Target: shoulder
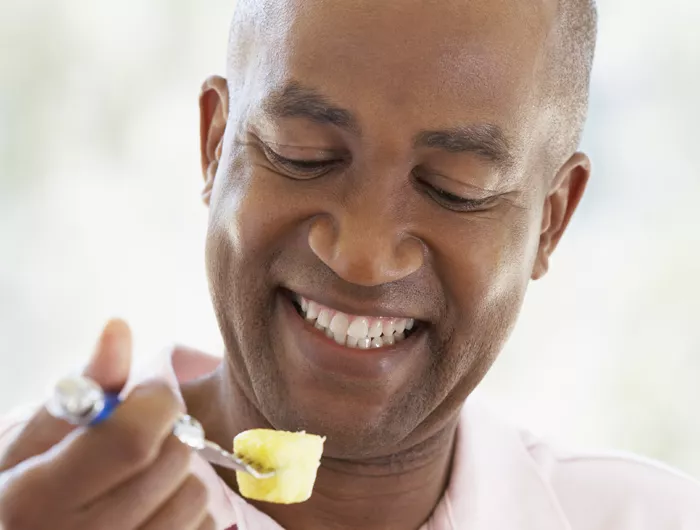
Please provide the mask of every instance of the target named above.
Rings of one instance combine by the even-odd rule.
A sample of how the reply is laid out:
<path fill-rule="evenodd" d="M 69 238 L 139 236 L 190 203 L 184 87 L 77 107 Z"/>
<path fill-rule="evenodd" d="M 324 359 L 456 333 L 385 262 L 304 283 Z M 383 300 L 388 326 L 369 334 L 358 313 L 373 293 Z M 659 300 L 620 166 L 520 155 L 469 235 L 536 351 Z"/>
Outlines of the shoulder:
<path fill-rule="evenodd" d="M 700 482 L 655 461 L 623 453 L 577 453 L 556 448 L 524 432 L 523 439 L 528 451 L 574 528 L 584 530 L 601 530 L 611 528 L 622 530 L 650 530 L 654 529 L 681 530 L 700 528 Z"/>

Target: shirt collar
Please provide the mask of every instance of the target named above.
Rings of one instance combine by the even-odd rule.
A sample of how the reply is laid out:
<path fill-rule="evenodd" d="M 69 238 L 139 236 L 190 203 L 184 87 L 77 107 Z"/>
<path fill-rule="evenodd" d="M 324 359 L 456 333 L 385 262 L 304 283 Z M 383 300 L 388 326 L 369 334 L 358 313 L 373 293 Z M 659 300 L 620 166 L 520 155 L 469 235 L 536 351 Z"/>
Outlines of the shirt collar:
<path fill-rule="evenodd" d="M 503 421 L 486 406 L 478 395 L 472 395 L 465 403 L 458 428 L 451 480 L 446 495 L 440 503 L 446 505 L 442 509 L 449 518 L 452 530 L 503 530 L 516 528 L 520 530 L 572 530 L 555 495 L 529 451 L 519 429 Z"/>
<path fill-rule="evenodd" d="M 565 530 L 571 530 L 554 493 L 542 474 L 542 470 L 533 459 L 519 429 L 499 419 L 477 396 L 473 395 L 468 399 L 463 408 L 457 434 L 451 479 L 446 493 L 423 530 Z M 220 479 L 211 465 L 196 454 L 193 461 L 193 470 L 207 486 L 210 494 L 210 508 L 219 528 L 228 528 L 237 522 L 239 530 L 280 530 L 280 526 L 236 494 Z M 181 348 L 171 348 L 168 353 L 155 359 L 156 364 L 138 370 L 146 376 L 159 375 L 167 381 L 181 398 L 178 385 L 212 372 L 221 362 L 220 358 Z M 131 379 L 136 382 L 143 378 L 138 376 Z"/>

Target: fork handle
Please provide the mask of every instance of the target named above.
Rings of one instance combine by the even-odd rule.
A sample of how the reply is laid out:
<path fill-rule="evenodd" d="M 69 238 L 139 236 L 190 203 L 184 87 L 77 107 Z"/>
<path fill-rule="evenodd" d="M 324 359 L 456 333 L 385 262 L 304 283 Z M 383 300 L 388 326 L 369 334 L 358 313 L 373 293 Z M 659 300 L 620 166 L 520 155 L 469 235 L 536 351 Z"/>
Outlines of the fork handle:
<path fill-rule="evenodd" d="M 108 419 L 113 413 L 121 402 L 119 395 L 115 393 L 104 393 L 104 401 L 101 409 L 94 418 L 87 425 L 91 427 L 99 424 Z"/>
<path fill-rule="evenodd" d="M 53 416 L 78 426 L 93 427 L 107 420 L 114 412 L 122 402 L 117 393 L 105 392 L 94 380 L 81 376 L 62 379 L 57 383 L 52 397 L 46 407 Z M 194 449 L 200 449 L 204 446 L 205 436 L 201 424 L 195 419 L 183 413 L 177 419 L 173 427 L 173 433 L 180 441 Z"/>

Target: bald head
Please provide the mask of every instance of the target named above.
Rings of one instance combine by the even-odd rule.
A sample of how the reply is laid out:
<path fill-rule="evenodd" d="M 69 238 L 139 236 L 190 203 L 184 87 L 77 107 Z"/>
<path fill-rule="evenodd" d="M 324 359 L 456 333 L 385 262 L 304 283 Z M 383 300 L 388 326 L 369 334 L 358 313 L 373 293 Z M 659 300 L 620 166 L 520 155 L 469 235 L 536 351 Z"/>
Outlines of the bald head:
<path fill-rule="evenodd" d="M 532 4 L 534 10 L 543 12 L 548 25 L 546 37 L 543 42 L 542 55 L 544 59 L 540 65 L 541 84 L 537 87 L 541 99 L 540 104 L 549 123 L 543 124 L 547 141 L 545 156 L 550 167 L 556 168 L 570 157 L 578 148 L 587 114 L 590 78 L 596 44 L 597 26 L 597 12 L 595 0 L 542 0 L 541 4 Z M 288 14 L 288 6 L 297 3 L 292 0 L 238 0 L 235 14 L 232 20 L 227 73 L 231 88 L 239 87 L 252 66 L 251 59 L 255 57 L 255 43 L 260 38 L 268 40 L 284 32 L 283 25 L 292 19 Z M 474 7 L 465 0 L 457 8 L 467 10 Z M 466 70 L 465 77 L 473 73 Z M 386 50 L 387 55 L 393 50 Z"/>

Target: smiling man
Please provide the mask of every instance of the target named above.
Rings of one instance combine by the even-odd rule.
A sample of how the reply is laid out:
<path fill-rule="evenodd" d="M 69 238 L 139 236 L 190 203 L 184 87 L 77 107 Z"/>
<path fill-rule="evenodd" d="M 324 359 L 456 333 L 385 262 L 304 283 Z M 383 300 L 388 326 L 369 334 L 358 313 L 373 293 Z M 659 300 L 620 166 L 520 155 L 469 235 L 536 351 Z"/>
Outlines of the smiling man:
<path fill-rule="evenodd" d="M 700 528 L 700 488 L 690 478 L 634 458 L 566 453 L 494 418 L 469 397 L 497 357 L 514 324 L 530 280 L 541 278 L 589 180 L 590 162 L 577 148 L 585 116 L 596 25 L 595 7 L 587 0 L 445 0 L 440 2 L 355 0 L 239 0 L 230 38 L 227 77 L 207 79 L 200 98 L 204 198 L 210 210 L 206 257 L 212 298 L 226 348 L 224 362 L 183 348 L 173 353 L 164 374 L 191 414 L 201 420 L 210 438 L 227 448 L 236 434 L 254 427 L 309 431 L 328 437 L 312 500 L 298 505 L 249 504 L 239 497 L 234 475 L 195 460 L 195 472 L 210 494 L 189 519 L 179 511 L 194 497 L 164 493 L 140 517 L 114 528 L 160 528 L 154 520 L 169 528 L 310 529 L 608 530 Z M 22 520 L 22 502 L 45 491 L 56 459 L 100 432 L 82 432 L 43 453 L 67 433 L 41 413 L 14 437 L 1 466 L 11 478 L 3 510 Z M 116 372 L 124 372 L 130 346 L 125 325 L 113 322 L 104 333 L 92 370 L 105 386 L 120 387 Z M 157 414 L 146 385 L 133 400 L 131 423 L 152 413 L 163 420 L 130 431 L 162 430 L 148 439 L 165 453 L 168 411 Z M 101 512 L 85 499 L 79 521 L 106 521 L 119 477 L 102 486 Z M 138 468 L 141 473 L 165 459 L 151 450 Z M 165 498 L 174 506 L 163 516 Z"/>

